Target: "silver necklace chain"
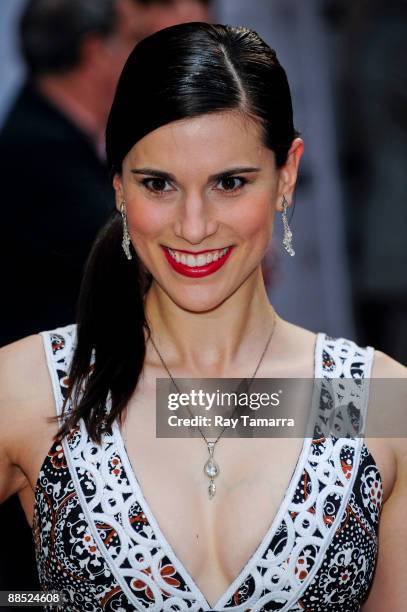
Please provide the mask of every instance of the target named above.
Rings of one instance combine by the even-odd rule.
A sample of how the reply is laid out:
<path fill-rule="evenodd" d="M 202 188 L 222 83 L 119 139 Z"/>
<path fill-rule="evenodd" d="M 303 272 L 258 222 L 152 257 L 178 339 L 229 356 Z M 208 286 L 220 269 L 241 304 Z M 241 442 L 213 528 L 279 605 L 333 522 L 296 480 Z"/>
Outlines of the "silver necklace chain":
<path fill-rule="evenodd" d="M 215 445 L 216 445 L 226 429 L 227 425 L 224 425 L 220 433 L 214 441 L 209 441 L 203 433 L 201 427 L 197 425 L 200 434 L 206 444 L 209 455 L 209 457 L 204 466 L 204 473 L 210 480 L 208 488 L 209 499 L 213 498 L 216 492 L 216 486 L 214 480 L 220 473 L 220 469 L 218 464 L 214 458 Z M 247 387 L 247 391 L 249 390 L 252 383 L 261 364 L 270 342 L 274 332 L 276 324 L 276 316 L 274 312 L 273 321 L 273 325 L 263 352 Z M 150 335 L 150 340 L 171 380 L 178 392 L 181 393 L 181 392 L 164 360 L 153 339 Z M 231 415 L 231 419 L 238 408 L 238 403 Z M 189 413 L 193 418 L 193 415 L 188 405 L 187 408 Z M 244 378 L 236 389 L 239 389 L 245 379 Z"/>

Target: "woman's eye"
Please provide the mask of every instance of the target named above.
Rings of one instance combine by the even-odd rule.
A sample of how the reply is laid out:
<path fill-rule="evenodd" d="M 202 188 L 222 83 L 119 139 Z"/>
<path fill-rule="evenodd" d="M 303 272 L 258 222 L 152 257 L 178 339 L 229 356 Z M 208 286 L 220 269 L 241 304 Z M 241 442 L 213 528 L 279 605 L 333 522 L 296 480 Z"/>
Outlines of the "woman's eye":
<path fill-rule="evenodd" d="M 171 191 L 171 188 L 165 188 L 170 186 L 167 180 L 163 178 L 153 177 L 155 178 L 148 178 L 143 180 L 142 183 L 147 189 L 155 193 L 161 193 Z"/>
<path fill-rule="evenodd" d="M 223 187 L 219 191 L 229 192 L 233 192 L 238 191 L 246 182 L 247 184 L 247 179 L 240 177 L 224 177 L 219 180 L 218 185 L 220 185 Z"/>

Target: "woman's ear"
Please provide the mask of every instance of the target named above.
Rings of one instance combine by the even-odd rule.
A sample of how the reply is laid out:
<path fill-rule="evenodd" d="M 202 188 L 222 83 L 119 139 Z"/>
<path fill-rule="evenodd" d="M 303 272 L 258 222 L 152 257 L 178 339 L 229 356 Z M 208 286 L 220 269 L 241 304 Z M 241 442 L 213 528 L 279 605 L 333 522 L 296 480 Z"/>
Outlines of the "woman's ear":
<path fill-rule="evenodd" d="M 295 138 L 292 143 L 288 153 L 286 163 L 279 170 L 279 185 L 278 192 L 280 197 L 277 207 L 280 212 L 283 210 L 282 201 L 282 196 L 284 195 L 290 206 L 297 179 L 299 165 L 304 149 L 304 141 L 300 138 Z"/>
<path fill-rule="evenodd" d="M 115 192 L 115 204 L 118 211 L 120 211 L 121 204 L 124 198 L 123 191 L 122 179 L 120 174 L 116 173 L 113 178 L 113 185 Z"/>

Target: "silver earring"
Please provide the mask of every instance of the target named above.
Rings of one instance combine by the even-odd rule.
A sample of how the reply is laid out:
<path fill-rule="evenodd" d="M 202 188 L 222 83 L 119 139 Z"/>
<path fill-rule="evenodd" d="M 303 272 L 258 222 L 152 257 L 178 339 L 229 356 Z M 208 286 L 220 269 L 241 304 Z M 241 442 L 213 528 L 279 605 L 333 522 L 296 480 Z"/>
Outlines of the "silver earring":
<path fill-rule="evenodd" d="M 283 197 L 283 210 L 282 217 L 284 228 L 283 244 L 286 250 L 291 256 L 295 256 L 295 252 L 292 246 L 292 232 L 289 227 L 287 217 L 287 209 L 288 203 L 284 195 Z"/>
<path fill-rule="evenodd" d="M 120 210 L 122 216 L 123 226 L 123 230 L 122 247 L 126 256 L 128 260 L 132 260 L 132 255 L 130 251 L 130 237 L 128 229 L 125 202 L 126 201 L 122 200 Z"/>

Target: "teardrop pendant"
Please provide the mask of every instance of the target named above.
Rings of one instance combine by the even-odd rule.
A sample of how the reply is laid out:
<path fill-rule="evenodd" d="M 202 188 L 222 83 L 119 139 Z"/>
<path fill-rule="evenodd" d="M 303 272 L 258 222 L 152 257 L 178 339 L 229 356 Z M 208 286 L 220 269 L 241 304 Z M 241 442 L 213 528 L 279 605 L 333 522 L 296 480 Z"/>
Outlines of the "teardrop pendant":
<path fill-rule="evenodd" d="M 207 445 L 209 454 L 209 458 L 206 462 L 204 466 L 204 472 L 210 479 L 210 483 L 208 489 L 209 498 L 212 499 L 216 492 L 216 486 L 214 482 L 214 478 L 218 476 L 220 472 L 219 466 L 213 457 L 214 449 L 216 442 L 207 442 Z"/>
<path fill-rule="evenodd" d="M 204 469 L 205 474 L 210 478 L 213 479 L 213 478 L 217 477 L 220 471 L 219 467 L 215 460 L 211 458 L 209 458 L 205 464 Z"/>

